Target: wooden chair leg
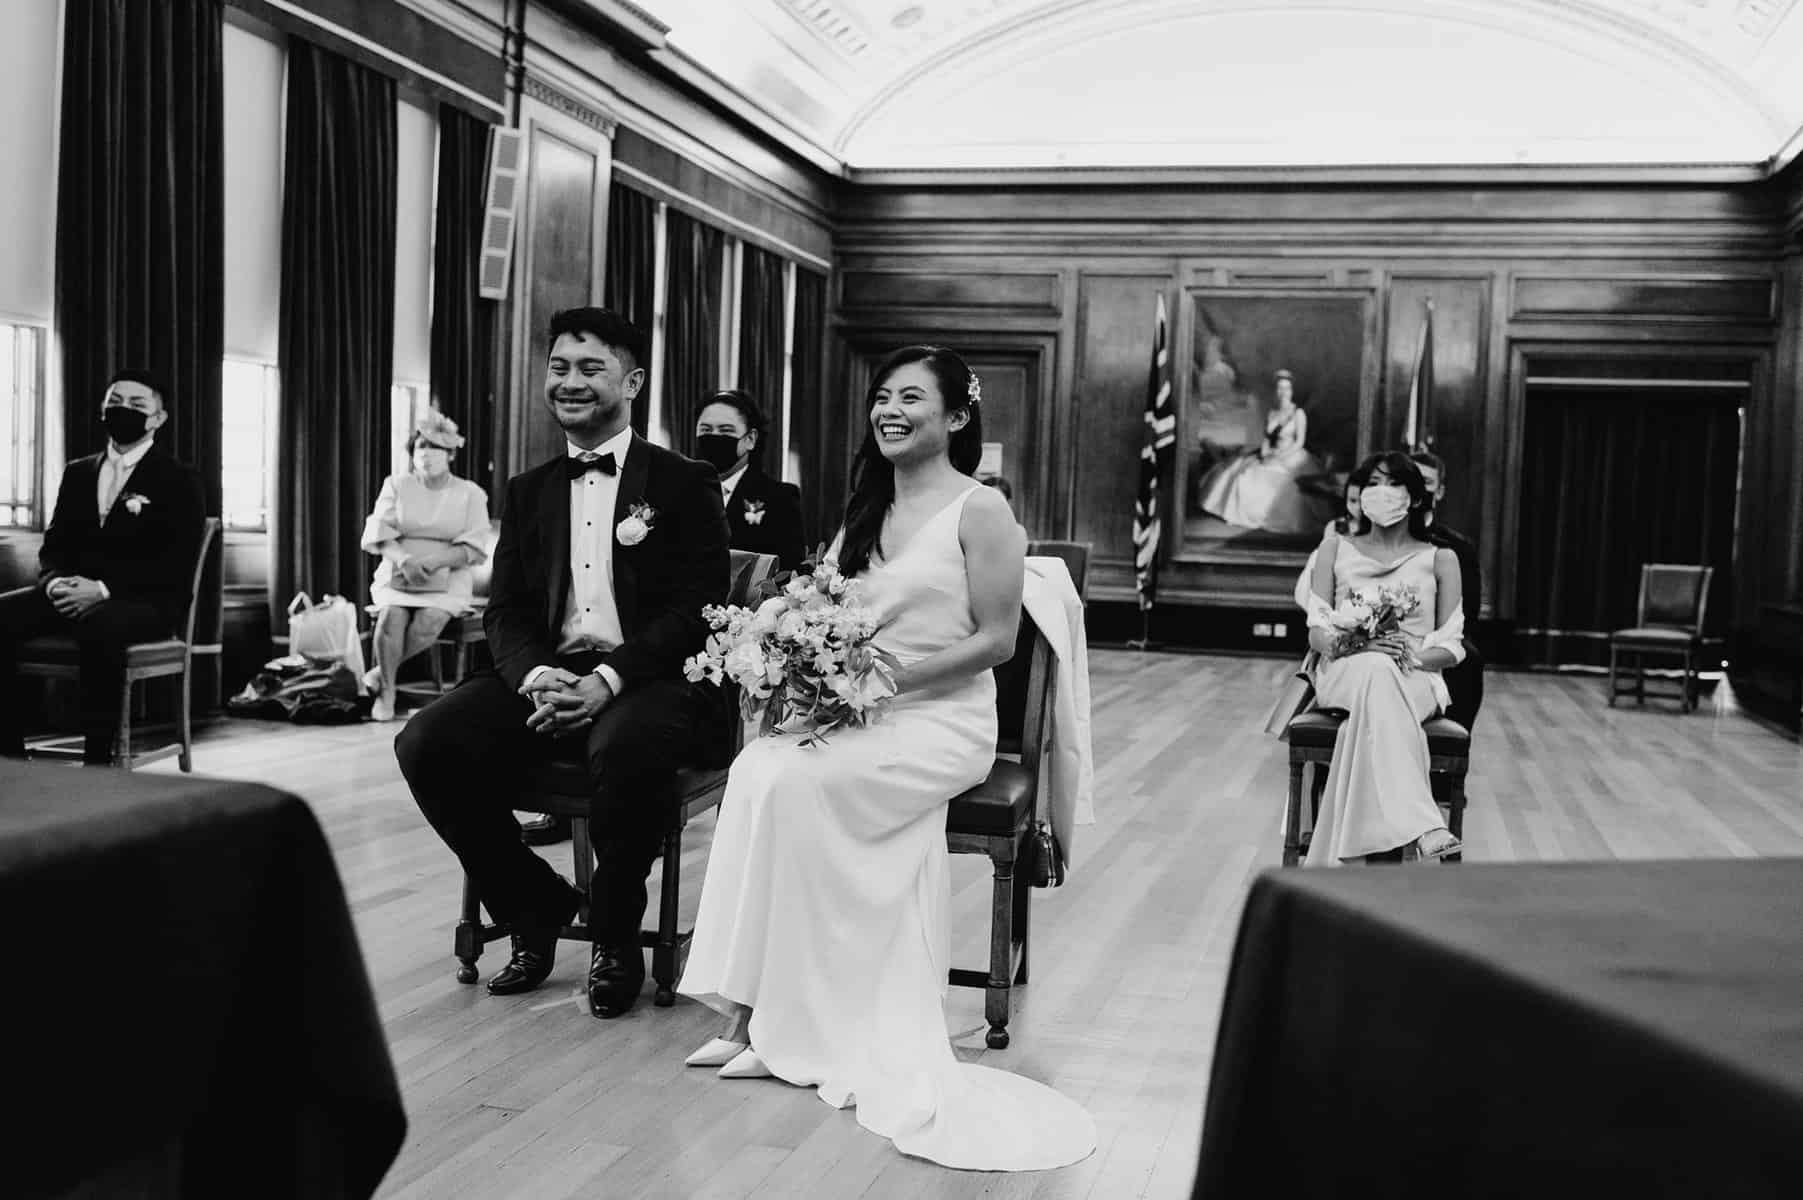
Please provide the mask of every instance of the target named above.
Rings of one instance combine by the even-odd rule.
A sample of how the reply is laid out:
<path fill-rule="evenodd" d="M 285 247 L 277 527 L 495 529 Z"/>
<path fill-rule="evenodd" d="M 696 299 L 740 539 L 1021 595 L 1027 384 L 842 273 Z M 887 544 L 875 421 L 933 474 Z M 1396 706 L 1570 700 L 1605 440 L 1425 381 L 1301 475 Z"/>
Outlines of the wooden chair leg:
<path fill-rule="evenodd" d="M 464 984 L 474 984 L 478 976 L 476 963 L 483 950 L 482 923 L 478 896 L 472 879 L 466 873 L 463 885 L 460 918 L 454 933 L 454 953 L 459 962 L 456 974 L 457 982 Z"/>
<path fill-rule="evenodd" d="M 1611 642 L 1609 660 L 1609 707 L 1614 707 L 1618 697 L 1619 648 Z"/>
<path fill-rule="evenodd" d="M 1012 942 L 1018 949 L 1013 981 L 1016 986 L 1028 983 L 1030 940 L 1030 900 L 1033 889 L 1026 872 L 1015 872 Z"/>
<path fill-rule="evenodd" d="M 583 926 L 588 926 L 591 917 L 589 900 L 595 862 L 588 820 L 582 817 L 572 817 L 571 824 L 574 885 L 580 894 L 580 899 L 576 922 Z"/>
<path fill-rule="evenodd" d="M 657 936 L 652 955 L 652 975 L 656 984 L 654 1006 L 669 1008 L 674 1002 L 679 934 L 678 928 L 679 882 L 682 827 L 677 826 L 665 834 Z"/>
<path fill-rule="evenodd" d="M 443 672 L 442 650 L 439 642 L 435 642 L 428 647 L 427 654 L 429 661 L 432 682 L 436 694 L 442 694 L 446 691 Z"/>
<path fill-rule="evenodd" d="M 1008 856 L 992 852 L 994 871 L 992 906 L 991 963 L 985 990 L 985 1016 L 989 1026 L 985 1043 L 992 1049 L 1004 1049 L 1009 1043 L 1010 977 L 1012 973 L 1014 890 L 1014 869 L 1011 842 Z"/>
<path fill-rule="evenodd" d="M 1304 777 L 1306 765 L 1300 758 L 1292 755 L 1290 763 L 1290 775 L 1282 828 L 1282 865 L 1286 867 L 1297 866 L 1300 860 L 1300 828 L 1301 806 L 1305 783 Z"/>
<path fill-rule="evenodd" d="M 115 742 L 110 756 L 112 763 L 130 770 L 134 764 L 132 756 L 132 711 L 131 706 L 133 697 L 132 680 L 128 672 L 122 679 L 121 688 L 120 718 L 115 735 Z"/>
<path fill-rule="evenodd" d="M 1683 654 L 1682 677 L 1681 684 L 1682 688 L 1681 711 L 1687 714 L 1696 708 L 1694 661 L 1691 650 L 1686 649 Z"/>
<path fill-rule="evenodd" d="M 1644 651 L 1636 651 L 1634 655 L 1635 666 L 1637 706 L 1644 708 L 1646 703 L 1646 657 Z"/>
<path fill-rule="evenodd" d="M 191 699 L 192 664 L 190 660 L 185 666 L 180 676 L 180 706 L 178 714 L 181 748 L 178 759 L 178 764 L 181 771 L 188 774 L 192 770 L 192 735 L 190 711 Z"/>
<path fill-rule="evenodd" d="M 1448 795 L 1449 801 L 1448 830 L 1463 842 L 1463 820 L 1466 802 L 1465 790 L 1466 768 L 1462 768 L 1450 773 Z M 1444 856 L 1443 862 L 1462 862 L 1462 851 Z"/>

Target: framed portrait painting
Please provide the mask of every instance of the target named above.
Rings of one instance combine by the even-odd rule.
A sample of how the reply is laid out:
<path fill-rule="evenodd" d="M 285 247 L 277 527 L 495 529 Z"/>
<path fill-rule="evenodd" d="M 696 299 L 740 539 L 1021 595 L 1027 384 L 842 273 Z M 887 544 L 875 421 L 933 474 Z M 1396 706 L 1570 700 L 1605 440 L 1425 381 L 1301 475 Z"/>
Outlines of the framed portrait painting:
<path fill-rule="evenodd" d="M 1187 291 L 1185 319 L 1188 351 L 1177 362 L 1180 413 L 1176 481 L 1182 516 L 1181 558 L 1221 561 L 1302 557 L 1317 544 L 1326 525 L 1340 513 L 1345 482 L 1363 449 L 1376 394 L 1375 303 L 1365 289 L 1194 289 Z"/>

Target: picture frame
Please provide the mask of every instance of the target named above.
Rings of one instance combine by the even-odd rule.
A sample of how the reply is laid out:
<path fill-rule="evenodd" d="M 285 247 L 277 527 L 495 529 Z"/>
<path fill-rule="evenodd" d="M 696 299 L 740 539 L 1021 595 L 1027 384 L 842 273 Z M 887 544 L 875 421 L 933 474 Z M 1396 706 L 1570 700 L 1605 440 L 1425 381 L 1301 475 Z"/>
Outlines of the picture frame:
<path fill-rule="evenodd" d="M 1379 370 L 1377 304 L 1372 288 L 1260 288 L 1190 287 L 1183 294 L 1180 354 L 1173 368 L 1179 411 L 1173 504 L 1179 536 L 1178 560 L 1207 563 L 1302 563 L 1341 509 L 1345 478 L 1372 445 Z M 1294 409 L 1283 406 L 1278 393 L 1288 388 Z"/>

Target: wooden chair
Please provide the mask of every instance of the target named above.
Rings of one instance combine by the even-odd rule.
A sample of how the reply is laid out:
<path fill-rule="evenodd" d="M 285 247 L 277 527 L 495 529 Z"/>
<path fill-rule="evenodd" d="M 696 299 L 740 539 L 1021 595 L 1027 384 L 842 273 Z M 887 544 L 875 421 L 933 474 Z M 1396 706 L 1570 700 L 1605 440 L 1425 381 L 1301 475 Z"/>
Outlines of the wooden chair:
<path fill-rule="evenodd" d="M 397 684 L 397 691 L 430 698 L 444 693 L 457 686 L 468 673 L 472 647 L 486 643 L 483 614 L 487 601 L 492 569 L 492 554 L 499 535 L 499 520 L 493 520 L 491 524 L 484 560 L 472 567 L 473 608 L 471 612 L 450 618 L 427 657 L 431 681 Z M 452 670 L 448 680 L 445 673 L 444 654 L 448 649 L 452 659 Z M 372 605 L 368 610 L 373 617 L 376 610 Z"/>
<path fill-rule="evenodd" d="M 1299 713 L 1287 725 L 1290 773 L 1283 827 L 1283 866 L 1297 866 L 1307 845 L 1301 833 L 1304 802 L 1308 803 L 1309 829 L 1313 829 L 1338 731 L 1346 716 L 1344 710 L 1312 708 Z M 1466 777 L 1469 769 L 1470 733 L 1463 726 L 1438 716 L 1422 724 L 1428 738 L 1430 781 L 1437 800 L 1447 811 L 1447 828 L 1462 840 Z M 1311 765 L 1315 766 L 1312 783 L 1304 782 Z M 1451 854 L 1444 861 L 1459 861 L 1463 855 Z"/>
<path fill-rule="evenodd" d="M 1635 627 L 1613 632 L 1610 642 L 1609 706 L 1625 693 L 1633 693 L 1642 707 L 1646 701 L 1646 661 L 1647 655 L 1676 657 L 1681 663 L 1682 675 L 1678 697 L 1683 713 L 1695 708 L 1696 661 L 1700 652 L 1713 567 L 1655 563 L 1642 565 Z M 1633 683 L 1624 689 L 1617 682 L 1623 653 L 1632 656 Z"/>
<path fill-rule="evenodd" d="M 222 648 L 218 643 L 195 644 L 194 635 L 201 580 L 211 546 L 222 525 L 218 517 L 205 520 L 190 583 L 190 593 L 180 636 L 128 645 L 121 685 L 120 716 L 115 738 L 112 764 L 128 769 L 177 754 L 181 771 L 190 773 L 192 764 L 191 698 L 192 688 L 192 660 L 195 655 L 220 655 Z M 171 676 L 180 676 L 180 700 L 177 741 L 137 752 L 132 745 L 132 711 L 133 685 L 142 680 Z M 20 676 L 59 679 L 80 679 L 80 651 L 76 639 L 60 634 L 29 639 L 19 647 L 17 671 Z M 31 753 L 55 756 L 77 756 L 82 752 L 59 744 L 73 739 L 57 738 L 35 742 Z"/>
<path fill-rule="evenodd" d="M 1045 556 L 1058 557 L 1065 562 L 1080 600 L 1087 604 L 1087 568 L 1091 554 L 1091 543 L 1083 542 L 1042 540 L 1029 542 L 1026 553 L 1030 556 Z"/>
<path fill-rule="evenodd" d="M 640 943 L 653 949 L 651 974 L 656 986 L 654 1003 L 662 1008 L 672 1005 L 681 957 L 693 935 L 678 928 L 679 882 L 682 832 L 691 819 L 721 803 L 728 773 L 726 768 L 682 768 L 676 775 L 674 817 L 664 839 L 657 928 L 640 932 Z M 578 763 L 553 761 L 528 769 L 520 795 L 511 803 L 514 810 L 566 817 L 571 821 L 575 885 L 584 898 L 574 922 L 560 930 L 560 938 L 590 941 L 588 893 L 595 864 L 588 818 L 592 789 L 586 770 Z M 456 980 L 469 985 L 477 980 L 476 962 L 486 944 L 512 932 L 504 923 L 484 924 L 478 894 L 467 874 L 463 886 L 461 915 L 454 935 L 454 953 L 459 962 Z M 746 605 L 757 586 L 774 572 L 776 557 L 732 550 L 732 581 L 728 603 Z M 734 753 L 742 740 L 742 722 L 733 720 Z"/>
<path fill-rule="evenodd" d="M 1030 880 L 1024 869 L 1028 842 L 1040 817 L 1041 772 L 1055 680 L 1050 644 L 1037 626 L 1023 613 L 1014 657 L 997 670 L 998 756 L 986 781 L 952 799 L 947 820 L 947 843 L 951 853 L 986 853 L 994 866 L 989 971 L 954 968 L 949 971 L 949 984 L 985 989 L 986 1044 L 996 1050 L 1009 1045 L 1010 987 L 1028 982 L 1029 904 Z"/>

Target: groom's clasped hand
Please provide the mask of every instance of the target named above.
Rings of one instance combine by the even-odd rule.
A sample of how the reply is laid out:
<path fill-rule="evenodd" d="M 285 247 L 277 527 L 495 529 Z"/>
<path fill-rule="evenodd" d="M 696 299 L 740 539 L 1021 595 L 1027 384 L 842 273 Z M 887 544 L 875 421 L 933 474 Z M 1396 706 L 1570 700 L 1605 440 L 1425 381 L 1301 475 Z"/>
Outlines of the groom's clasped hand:
<path fill-rule="evenodd" d="M 614 699 L 614 692 L 602 675 L 590 672 L 579 675 L 561 668 L 552 668 L 523 683 L 517 691 L 535 705 L 526 722 L 528 728 L 539 734 L 554 737 L 566 737 L 586 731 L 598 715 Z"/>

